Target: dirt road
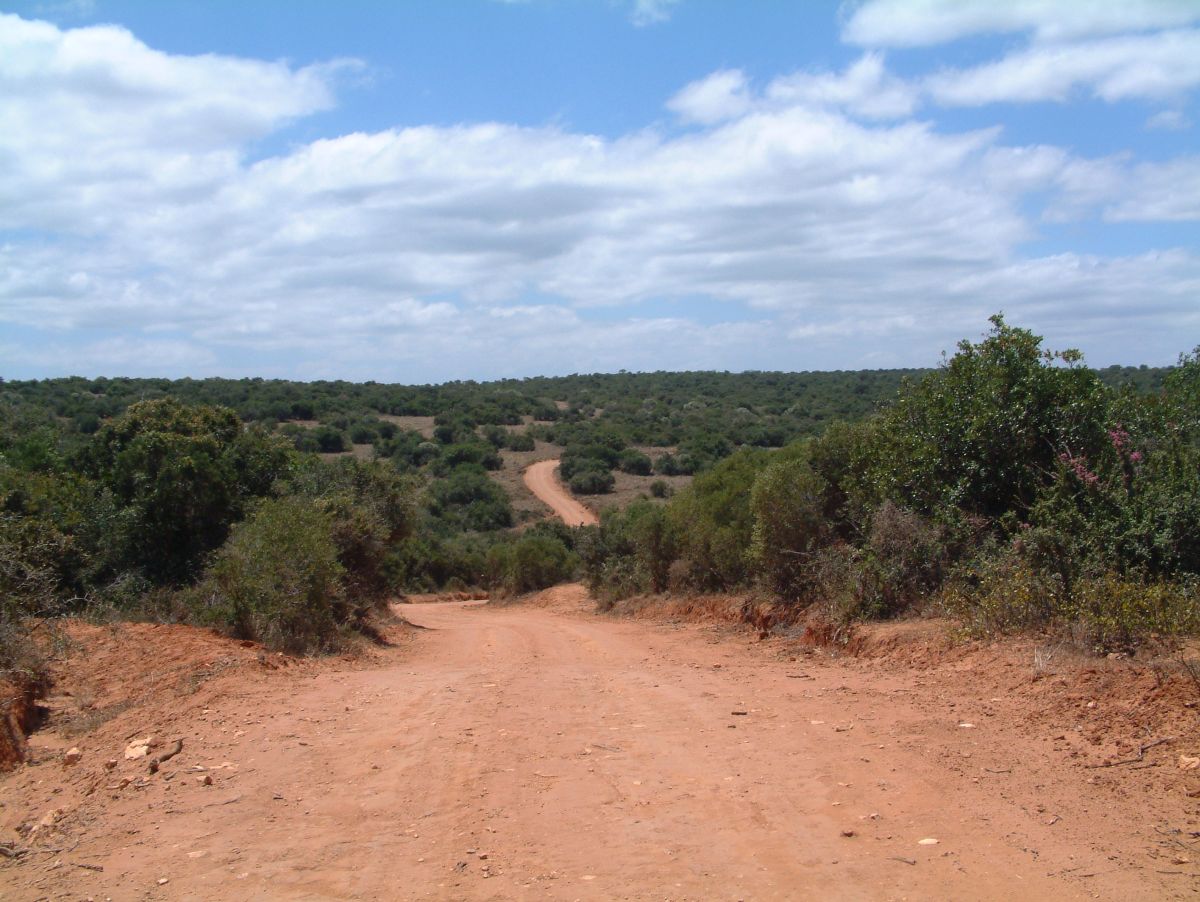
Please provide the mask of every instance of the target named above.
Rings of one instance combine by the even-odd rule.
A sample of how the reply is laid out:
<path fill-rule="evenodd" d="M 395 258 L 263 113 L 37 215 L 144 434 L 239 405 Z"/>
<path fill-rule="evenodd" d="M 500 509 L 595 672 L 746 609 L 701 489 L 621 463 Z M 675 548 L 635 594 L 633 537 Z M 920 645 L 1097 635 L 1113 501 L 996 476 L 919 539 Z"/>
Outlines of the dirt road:
<path fill-rule="evenodd" d="M 558 479 L 556 471 L 560 462 L 556 460 L 547 460 L 532 464 L 523 472 L 524 480 L 528 488 L 545 503 L 569 526 L 594 525 L 599 522 L 595 513 L 574 498 Z"/>
<path fill-rule="evenodd" d="M 1054 823 L 1033 804 L 1054 794 L 1040 784 L 1033 798 L 1014 791 L 1004 743 L 985 752 L 953 721 L 931 727 L 907 702 L 912 688 L 833 664 L 815 667 L 766 657 L 746 639 L 586 615 L 581 587 L 551 589 L 538 608 L 457 603 L 404 606 L 404 615 L 426 628 L 376 666 L 281 675 L 179 709 L 186 749 L 155 779 L 113 790 L 126 761 L 67 817 L 59 850 L 0 870 L 2 898 L 485 900 L 1077 899 L 1161 897 L 1164 878 L 1124 869 L 1113 836 L 1128 837 L 1133 825 L 1104 821 L 1108 813 Z M 57 805 L 36 767 L 9 798 L 6 818 L 38 792 Z M 112 754 L 83 740 L 84 765 Z M 962 767 L 944 764 L 947 748 Z"/>

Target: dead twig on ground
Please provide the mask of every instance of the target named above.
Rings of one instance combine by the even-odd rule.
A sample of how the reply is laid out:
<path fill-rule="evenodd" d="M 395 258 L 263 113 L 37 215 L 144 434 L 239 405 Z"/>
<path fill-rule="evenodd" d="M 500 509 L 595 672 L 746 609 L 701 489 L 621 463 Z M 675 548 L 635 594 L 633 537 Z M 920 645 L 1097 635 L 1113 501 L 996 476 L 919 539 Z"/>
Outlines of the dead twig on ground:
<path fill-rule="evenodd" d="M 1136 763 L 1142 761 L 1146 752 L 1150 749 L 1163 744 L 1173 741 L 1176 737 L 1163 737 L 1144 744 L 1140 745 L 1137 757 L 1091 765 L 1085 765 L 1090 769 L 1113 767 L 1126 764 Z"/>

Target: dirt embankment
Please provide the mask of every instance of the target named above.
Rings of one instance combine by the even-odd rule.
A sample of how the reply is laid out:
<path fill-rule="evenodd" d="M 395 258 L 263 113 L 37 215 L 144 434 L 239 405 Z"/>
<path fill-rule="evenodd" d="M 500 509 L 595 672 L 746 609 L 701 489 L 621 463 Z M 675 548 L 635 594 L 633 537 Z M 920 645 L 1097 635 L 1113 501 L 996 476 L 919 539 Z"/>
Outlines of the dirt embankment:
<path fill-rule="evenodd" d="M 536 496 L 549 506 L 559 518 L 569 526 L 579 526 L 594 525 L 599 522 L 595 513 L 573 497 L 557 476 L 557 471 L 560 461 L 556 459 L 533 463 L 524 471 L 523 476 L 526 485 Z"/>
<path fill-rule="evenodd" d="M 890 626 L 852 658 L 727 626 L 717 600 L 693 603 L 689 618 L 666 622 L 647 604 L 641 620 L 596 616 L 582 587 L 562 585 L 514 607 L 458 602 L 402 607 L 421 629 L 358 661 L 293 662 L 198 631 L 172 627 L 86 628 L 62 665 L 49 728 L 32 736 L 35 763 L 0 779 L 0 835 L 16 858 L 0 855 L 2 898 L 225 899 L 734 899 L 857 898 L 1065 899 L 1192 898 L 1200 885 L 1196 856 L 1200 771 L 1177 766 L 1198 747 L 1192 699 L 1172 676 L 1155 680 L 1118 660 L 1090 674 L 1019 644 L 965 646 L 945 641 L 926 624 Z M 146 757 L 124 757 L 132 740 L 156 737 L 150 755 L 182 738 L 182 750 L 151 774 Z M 691 622 L 709 610 L 712 623 Z"/>

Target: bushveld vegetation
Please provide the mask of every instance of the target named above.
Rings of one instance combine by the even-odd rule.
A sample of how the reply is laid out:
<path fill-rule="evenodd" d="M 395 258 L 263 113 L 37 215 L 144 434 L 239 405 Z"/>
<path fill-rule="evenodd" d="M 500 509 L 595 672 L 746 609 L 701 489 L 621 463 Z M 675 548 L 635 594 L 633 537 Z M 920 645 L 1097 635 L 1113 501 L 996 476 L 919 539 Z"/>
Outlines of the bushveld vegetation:
<path fill-rule="evenodd" d="M 893 617 L 921 606 L 954 612 L 980 631 L 1060 624 L 1097 649 L 1128 647 L 1147 637 L 1195 630 L 1200 579 L 1200 348 L 1164 377 L 1162 389 L 1148 392 L 1108 385 L 1073 352 L 1043 351 L 1039 337 L 994 317 L 990 333 L 978 344 L 964 342 L 940 370 L 903 385 L 894 403 L 856 424 L 840 424 L 774 452 L 744 449 L 723 460 L 653 515 L 640 506 L 609 513 L 581 545 L 586 575 L 594 590 L 612 599 L 668 585 L 680 589 L 729 590 L 756 584 L 798 607 L 818 604 L 842 619 Z M 647 540 L 648 518 L 654 521 L 654 541 Z"/>
<path fill-rule="evenodd" d="M 583 574 L 603 598 L 672 589 L 731 590 L 757 586 L 796 607 L 818 604 L 842 618 L 891 617 L 924 605 L 954 612 L 980 631 L 1062 622 L 1100 649 L 1194 628 L 1200 553 L 1200 363 L 1194 353 L 1174 368 L 1089 370 L 1075 353 L 1048 354 L 1036 336 L 996 319 L 982 343 L 967 344 L 935 371 L 627 374 L 415 387 L 246 380 L 56 380 L 0 383 L 0 667 L 8 674 L 36 674 L 37 656 L 22 632 L 27 617 L 92 611 L 203 623 L 292 652 L 330 649 L 365 623 L 373 607 L 396 592 L 474 586 L 526 592 Z M 605 514 L 599 527 L 571 529 L 552 522 L 517 529 L 509 498 L 489 473 L 500 466 L 502 451 L 532 451 L 536 439 L 562 446 L 561 476 L 578 493 L 609 491 L 615 470 L 641 475 L 697 474 L 690 488 L 676 492 L 662 479 L 650 485 L 651 497 Z M 408 415 L 435 418 L 426 435 L 392 421 Z M 372 460 L 316 456 L 370 444 Z"/>

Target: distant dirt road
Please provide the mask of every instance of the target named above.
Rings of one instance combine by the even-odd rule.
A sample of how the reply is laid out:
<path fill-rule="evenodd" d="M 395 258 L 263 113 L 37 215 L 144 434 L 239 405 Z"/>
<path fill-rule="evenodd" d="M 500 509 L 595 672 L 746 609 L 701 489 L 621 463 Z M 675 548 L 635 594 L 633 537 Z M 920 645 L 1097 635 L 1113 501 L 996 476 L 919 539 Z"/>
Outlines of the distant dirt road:
<path fill-rule="evenodd" d="M 118 761 L 115 774 L 99 771 L 99 760 L 119 752 L 128 724 L 103 747 L 97 734 L 78 740 L 85 757 L 75 770 L 52 765 L 16 777 L 0 821 L 67 805 L 55 851 L 0 866 L 0 896 L 6 899 L 223 900 L 734 900 L 869 899 L 1043 900 L 1163 898 L 1190 891 L 1190 880 L 1122 866 L 1133 823 L 1103 806 L 1051 810 L 1053 785 L 1022 790 L 1009 734 L 958 728 L 956 712 L 934 719 L 909 705 L 921 678 L 766 658 L 749 638 L 595 617 L 582 586 L 562 586 L 514 608 L 458 602 L 403 606 L 403 615 L 425 628 L 372 666 L 258 679 L 202 702 L 176 704 L 171 727 L 140 718 L 141 729 L 186 737 L 184 752 L 150 780 L 143 761 Z M 97 770 L 94 794 L 78 794 L 87 767 Z M 65 795 L 51 793 L 53 783 L 73 779 Z M 1181 872 L 1164 858 L 1159 871 Z M 121 789 L 121 773 L 138 779 Z"/>
<path fill-rule="evenodd" d="M 595 513 L 574 498 L 570 494 L 557 477 L 556 470 L 560 462 L 556 459 L 537 462 L 529 466 L 523 474 L 526 485 L 538 498 L 551 507 L 557 516 L 570 526 L 596 525 L 599 521 Z"/>

